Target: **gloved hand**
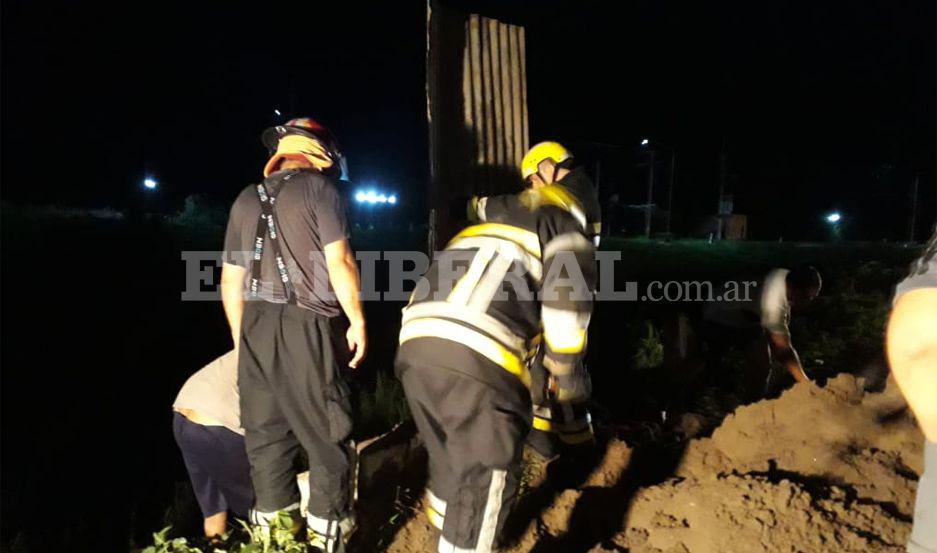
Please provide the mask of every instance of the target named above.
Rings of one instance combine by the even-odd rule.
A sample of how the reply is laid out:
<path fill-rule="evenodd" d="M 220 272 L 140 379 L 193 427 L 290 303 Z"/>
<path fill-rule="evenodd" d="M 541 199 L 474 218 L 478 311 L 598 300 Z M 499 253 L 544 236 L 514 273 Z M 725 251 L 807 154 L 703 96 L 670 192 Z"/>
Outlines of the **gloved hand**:
<path fill-rule="evenodd" d="M 555 400 L 562 403 L 577 403 L 587 401 L 591 396 L 592 389 L 591 380 L 587 371 L 580 364 L 574 371 L 568 374 L 558 375 L 553 376 L 554 387 L 553 391 Z"/>

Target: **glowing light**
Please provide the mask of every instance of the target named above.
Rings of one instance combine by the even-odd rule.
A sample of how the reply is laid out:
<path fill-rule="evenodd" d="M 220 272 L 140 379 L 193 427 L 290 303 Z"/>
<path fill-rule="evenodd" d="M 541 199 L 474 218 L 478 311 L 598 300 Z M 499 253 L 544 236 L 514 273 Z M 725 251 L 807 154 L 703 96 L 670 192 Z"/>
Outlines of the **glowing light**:
<path fill-rule="evenodd" d="M 158 187 L 158 183 L 155 179 L 148 177 L 144 179 L 143 183 L 144 187 L 150 190 L 154 190 Z"/>
<path fill-rule="evenodd" d="M 354 198 L 357 203 L 370 204 L 368 205 L 381 204 L 397 204 L 397 198 L 396 194 L 388 193 L 373 189 L 368 189 L 366 190 L 359 190 L 355 192 Z"/>
<path fill-rule="evenodd" d="M 640 146 L 647 146 L 649 143 L 649 139 L 645 139 L 647 138 L 643 139 L 642 139 L 640 144 L 642 145 Z"/>
<path fill-rule="evenodd" d="M 834 224 L 840 222 L 842 218 L 841 214 L 838 212 L 833 212 L 826 216 L 826 220 L 830 223 Z"/>
<path fill-rule="evenodd" d="M 281 112 L 277 109 L 274 109 L 274 112 L 276 116 L 281 116 Z"/>

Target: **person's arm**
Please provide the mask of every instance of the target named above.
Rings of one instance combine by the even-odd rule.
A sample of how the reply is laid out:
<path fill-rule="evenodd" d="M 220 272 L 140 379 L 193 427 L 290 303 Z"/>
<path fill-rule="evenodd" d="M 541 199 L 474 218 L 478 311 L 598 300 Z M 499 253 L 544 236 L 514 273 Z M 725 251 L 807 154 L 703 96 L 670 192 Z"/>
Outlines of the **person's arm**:
<path fill-rule="evenodd" d="M 592 292 L 595 286 L 595 247 L 571 215 L 563 213 L 551 227 L 543 248 L 543 274 L 541 316 L 545 349 L 543 366 L 552 374 L 556 399 L 562 402 L 575 402 L 587 399 L 591 392 L 591 384 L 582 362 L 586 349 L 588 324 L 591 316 L 593 299 Z"/>
<path fill-rule="evenodd" d="M 516 216 L 516 212 L 520 207 L 518 196 L 517 194 L 506 194 L 497 196 L 475 196 L 470 199 L 467 205 L 467 210 L 468 220 L 471 224 L 488 222 L 497 223 L 508 223 Z"/>
<path fill-rule="evenodd" d="M 223 307 L 229 325 L 235 351 L 239 348 L 241 324 L 244 305 L 244 289 L 248 271 L 245 260 L 244 266 L 236 264 L 241 252 L 253 249 L 252 245 L 253 237 L 247 245 L 243 240 L 248 238 L 242 231 L 244 212 L 243 207 L 249 197 L 250 190 L 244 189 L 231 207 L 224 240 L 224 253 L 221 278 L 221 292 Z"/>
<path fill-rule="evenodd" d="M 788 370 L 796 382 L 809 382 L 810 378 L 806 374 L 802 366 L 798 355 L 791 341 L 789 334 L 780 332 L 769 332 L 769 342 L 773 358 Z"/>
<path fill-rule="evenodd" d="M 351 325 L 346 334 L 349 350 L 355 354 L 348 365 L 355 369 L 366 354 L 367 342 L 364 316 L 360 298 L 360 280 L 357 265 L 352 251 L 347 239 L 340 239 L 324 245 L 324 252 L 330 281 L 337 298 Z"/>
<path fill-rule="evenodd" d="M 928 440 L 937 442 L 937 288 L 921 288 L 906 292 L 899 297 L 892 312 L 887 329 L 887 352 L 890 365 L 896 381 L 917 418 Z"/>
<path fill-rule="evenodd" d="M 767 333 L 772 359 L 782 365 L 798 383 L 811 381 L 803 369 L 799 356 L 792 343 L 789 326 L 791 309 L 788 301 L 786 279 L 787 271 L 776 269 L 770 273 L 763 284 L 764 288 L 761 299 L 761 325 Z"/>
<path fill-rule="evenodd" d="M 236 264 L 224 263 L 222 268 L 221 281 L 221 294 L 224 311 L 228 321 L 235 350 L 239 347 L 241 324 L 244 305 L 244 283 L 248 270 Z"/>

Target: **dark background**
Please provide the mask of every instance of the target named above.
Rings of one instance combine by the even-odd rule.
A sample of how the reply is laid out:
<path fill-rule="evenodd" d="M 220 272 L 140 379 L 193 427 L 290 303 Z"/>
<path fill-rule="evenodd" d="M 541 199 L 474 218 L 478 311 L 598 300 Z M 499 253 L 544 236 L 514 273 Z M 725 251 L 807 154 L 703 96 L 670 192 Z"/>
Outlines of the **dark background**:
<path fill-rule="evenodd" d="M 850 236 L 863 239 L 906 238 L 911 176 L 921 173 L 920 236 L 931 226 L 935 209 L 935 3 L 877 0 L 851 5 L 807 1 L 729 2 L 550 2 L 450 2 L 527 25 L 531 139 L 558 138 L 570 143 L 584 161 L 602 160 L 603 195 L 618 191 L 630 202 L 644 202 L 638 143 L 644 136 L 661 145 L 658 159 L 666 160 L 671 146 L 678 151 L 675 231 L 689 234 L 702 216 L 715 210 L 720 153 L 725 142 L 728 192 L 734 194 L 737 212 L 749 214 L 754 238 L 821 238 L 820 216 L 831 209 L 844 210 Z M 3 3 L 2 183 L 5 201 L 123 207 L 141 201 L 144 174 L 160 180 L 159 206 L 172 210 L 190 193 L 207 193 L 226 204 L 244 184 L 258 178 L 264 155 L 256 136 L 277 119 L 272 111 L 318 117 L 334 129 L 349 156 L 352 179 L 400 191 L 403 204 L 418 207 L 424 196 L 427 156 L 424 83 L 425 9 L 423 2 L 278 4 L 233 9 L 228 4 L 162 2 L 119 7 L 11 0 Z M 657 188 L 665 182 L 665 160 Z"/>

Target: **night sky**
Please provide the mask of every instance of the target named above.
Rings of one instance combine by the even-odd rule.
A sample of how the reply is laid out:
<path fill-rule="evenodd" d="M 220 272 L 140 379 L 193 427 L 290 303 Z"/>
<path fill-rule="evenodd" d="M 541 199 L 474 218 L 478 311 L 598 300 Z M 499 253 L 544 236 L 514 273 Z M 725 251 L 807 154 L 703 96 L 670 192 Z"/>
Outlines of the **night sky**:
<path fill-rule="evenodd" d="M 719 151 L 725 139 L 730 191 L 735 194 L 737 210 L 750 214 L 753 233 L 769 237 L 835 207 L 867 222 L 858 237 L 891 237 L 902 234 L 912 173 L 921 172 L 923 226 L 934 219 L 936 131 L 935 3 L 882 0 L 845 4 L 838 2 L 640 2 L 514 2 L 483 12 L 528 25 L 528 74 L 532 139 L 554 137 L 584 146 L 598 142 L 618 146 L 599 151 L 609 186 L 629 192 L 642 189 L 633 167 L 637 142 L 644 137 L 677 148 L 677 212 L 688 220 L 715 205 Z M 275 120 L 273 110 L 317 117 L 334 129 L 348 156 L 354 181 L 379 183 L 410 196 L 422 196 L 427 160 L 424 83 L 425 11 L 424 2 L 302 3 L 246 8 L 211 2 L 137 4 L 115 8 L 89 4 L 11 1 L 2 4 L 2 182 L 5 201 L 120 206 L 135 200 L 144 173 L 158 177 L 170 199 L 201 192 L 226 202 L 260 173 L 265 153 L 256 137 Z"/>

